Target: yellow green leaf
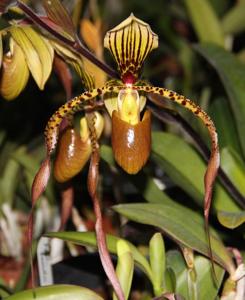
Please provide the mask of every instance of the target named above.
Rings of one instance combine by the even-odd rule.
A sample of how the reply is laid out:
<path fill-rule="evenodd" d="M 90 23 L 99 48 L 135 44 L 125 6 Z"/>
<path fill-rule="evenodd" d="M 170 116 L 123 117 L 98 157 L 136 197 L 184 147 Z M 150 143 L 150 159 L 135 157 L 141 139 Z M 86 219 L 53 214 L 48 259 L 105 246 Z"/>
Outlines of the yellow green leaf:
<path fill-rule="evenodd" d="M 217 215 L 219 222 L 224 226 L 228 228 L 233 229 L 239 226 L 245 222 L 245 211 L 239 212 L 231 212 L 219 211 Z"/>
<path fill-rule="evenodd" d="M 34 295 L 34 290 L 28 289 L 30 290 L 25 290 L 18 293 L 16 293 L 6 298 L 6 300 L 36 300 L 64 300 L 69 299 L 76 300 L 80 300 L 84 299 L 89 300 L 102 300 L 104 299 L 91 290 L 84 287 L 77 286 L 73 285 L 69 285 L 57 284 L 58 285 L 53 285 L 35 288 L 35 293 Z"/>
<path fill-rule="evenodd" d="M 10 51 L 3 56 L 1 75 L 0 88 L 0 92 L 3 97 L 7 100 L 11 100 L 17 97 L 20 93 L 25 87 L 29 77 L 29 71 L 26 62 L 24 54 L 22 50 L 15 41 L 11 37 L 10 42 Z"/>
<path fill-rule="evenodd" d="M 50 50 L 47 46 L 42 37 L 37 33 L 29 26 L 18 27 L 13 25 L 9 30 L 12 36 L 22 49 L 25 55 L 26 60 L 30 71 L 39 88 L 43 89 L 52 69 L 52 55 L 50 55 Z"/>
<path fill-rule="evenodd" d="M 116 273 L 117 275 L 123 291 L 124 292 L 125 300 L 127 300 L 130 292 L 132 282 L 134 267 L 134 260 L 133 255 L 131 252 L 130 247 L 125 240 L 119 240 L 117 243 L 117 249 L 118 261 L 116 269 Z M 115 293 L 113 293 L 113 300 L 118 300 L 118 299 Z"/>

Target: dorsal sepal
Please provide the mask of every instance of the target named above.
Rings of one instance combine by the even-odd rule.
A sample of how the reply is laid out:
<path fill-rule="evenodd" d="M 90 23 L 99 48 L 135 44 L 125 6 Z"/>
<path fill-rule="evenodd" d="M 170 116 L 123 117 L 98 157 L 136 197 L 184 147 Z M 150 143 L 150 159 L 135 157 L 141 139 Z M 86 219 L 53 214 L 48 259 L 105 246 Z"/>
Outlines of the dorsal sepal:
<path fill-rule="evenodd" d="M 123 83 L 128 84 L 132 84 L 136 82 L 139 76 L 140 71 L 143 63 L 146 57 L 151 50 L 158 47 L 158 36 L 153 32 L 148 24 L 137 18 L 132 14 L 127 18 L 127 19 L 111 30 L 107 32 L 104 41 L 104 46 L 109 49 L 117 63 L 121 76 Z"/>

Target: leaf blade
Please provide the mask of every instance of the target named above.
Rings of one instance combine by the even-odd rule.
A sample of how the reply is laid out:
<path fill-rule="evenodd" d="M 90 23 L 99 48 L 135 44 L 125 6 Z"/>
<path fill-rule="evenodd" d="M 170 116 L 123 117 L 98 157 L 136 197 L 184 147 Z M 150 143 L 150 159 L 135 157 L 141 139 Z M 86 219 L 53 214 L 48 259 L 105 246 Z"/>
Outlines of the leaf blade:
<path fill-rule="evenodd" d="M 63 300 L 67 299 L 80 300 L 86 299 L 87 300 L 104 300 L 100 296 L 91 290 L 88 289 L 83 287 L 72 285 L 50 285 L 52 286 L 39 287 L 34 290 L 26 290 L 15 294 L 6 298 L 6 300 L 30 300 L 38 298 L 40 300 Z M 34 292 L 35 290 L 36 297 L 34 297 Z"/>
<path fill-rule="evenodd" d="M 69 241 L 76 244 L 80 245 L 96 247 L 97 244 L 95 234 L 94 232 L 52 232 L 45 234 L 45 236 L 50 237 L 54 237 L 59 238 L 63 240 Z M 129 246 L 135 261 L 137 264 L 142 270 L 149 278 L 152 282 L 153 275 L 150 268 L 148 261 L 146 259 L 138 250 L 134 245 L 127 241 L 126 241 Z M 116 245 L 117 243 L 121 238 L 107 234 L 106 237 L 107 245 L 110 252 L 114 254 L 117 254 L 117 249 Z"/>
<path fill-rule="evenodd" d="M 209 1 L 203 0 L 185 0 L 185 4 L 187 8 L 196 32 L 201 42 L 210 42 L 224 47 L 224 34 L 221 27 L 220 23 Z"/>
<path fill-rule="evenodd" d="M 245 137 L 244 133 L 245 129 L 245 87 L 244 83 L 245 71 L 245 66 L 232 54 L 226 51 L 220 47 L 215 45 L 209 44 L 202 44 L 194 47 L 197 51 L 200 54 L 212 65 L 217 72 L 224 86 L 227 93 L 234 116 L 239 137 L 244 155 L 245 155 Z"/>
<path fill-rule="evenodd" d="M 138 204 L 127 204 L 114 206 L 114 210 L 130 219 L 140 223 L 156 226 L 160 228 L 172 238 L 182 244 L 199 252 L 208 257 L 209 255 L 208 245 L 206 239 L 206 234 L 204 228 L 204 221 L 202 217 L 190 210 L 178 204 L 174 206 L 170 206 L 166 204 L 148 204 L 140 203 Z M 211 231 L 211 240 L 213 256 L 214 260 L 224 267 L 231 273 L 234 267 L 229 254 L 222 243 L 217 237 L 213 231 Z"/>

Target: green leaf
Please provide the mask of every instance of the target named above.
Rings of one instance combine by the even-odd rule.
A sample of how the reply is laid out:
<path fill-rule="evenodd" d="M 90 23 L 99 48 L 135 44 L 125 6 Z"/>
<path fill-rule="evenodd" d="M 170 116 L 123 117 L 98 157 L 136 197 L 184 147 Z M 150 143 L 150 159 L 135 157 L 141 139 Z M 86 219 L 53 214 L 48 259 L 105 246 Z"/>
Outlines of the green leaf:
<path fill-rule="evenodd" d="M 169 235 L 173 239 L 179 243 L 196 251 L 208 257 L 209 257 L 209 254 L 203 218 L 193 211 L 178 204 L 169 206 L 168 204 L 152 204 L 139 203 L 135 204 L 127 204 L 114 206 L 114 209 L 119 213 L 131 220 L 141 223 L 155 226 L 161 229 Z M 213 256 L 214 260 L 230 272 L 232 271 L 233 263 L 228 252 L 213 230 L 211 230 L 211 241 Z"/>
<path fill-rule="evenodd" d="M 12 203 L 13 203 L 16 192 L 15 190 L 19 183 L 19 173 L 20 167 L 18 163 L 13 159 L 9 159 L 6 164 L 2 178 L 0 180 L 0 187 L 3 200 L 5 203 L 9 203 L 10 207 L 12 207 Z M 2 203 L 0 203 L 1 207 Z"/>
<path fill-rule="evenodd" d="M 154 275 L 154 285 L 153 283 L 154 292 L 155 296 L 160 296 L 163 292 L 163 285 L 165 270 L 165 264 L 166 266 L 165 259 L 165 247 L 163 239 L 161 233 L 155 233 L 151 239 L 149 245 L 149 251 L 150 263 L 152 271 Z"/>
<path fill-rule="evenodd" d="M 132 282 L 134 267 L 134 261 L 133 256 L 130 250 L 130 246 L 128 244 L 125 240 L 119 240 L 117 243 L 117 249 L 118 261 L 116 269 L 116 273 L 118 277 L 120 283 L 125 297 L 125 300 L 127 300 L 130 292 Z M 118 300 L 118 299 L 115 293 L 113 293 L 113 300 Z"/>
<path fill-rule="evenodd" d="M 91 290 L 90 290 L 86 288 L 77 286 L 69 285 L 50 285 L 52 286 L 47 286 L 43 287 L 35 288 L 35 292 L 36 296 L 35 298 L 33 294 L 34 290 L 26 290 L 15 294 L 11 296 L 6 298 L 6 300 L 24 300 L 22 299 L 29 300 L 35 299 L 42 300 L 65 300 L 69 299 L 76 300 L 102 300 L 104 299 Z"/>
<path fill-rule="evenodd" d="M 245 15 L 245 2 L 240 1 L 236 3 L 233 8 L 229 10 L 222 20 L 222 27 L 225 33 L 230 34 L 236 34 L 242 32 L 245 28 L 245 21 L 244 23 Z"/>
<path fill-rule="evenodd" d="M 218 211 L 218 212 L 217 216 L 220 223 L 224 226 L 228 228 L 233 229 L 239 226 L 245 222 L 245 211 L 239 212 L 232 212 Z"/>
<path fill-rule="evenodd" d="M 194 149 L 186 142 L 181 138 L 171 133 L 153 132 L 152 135 L 152 151 L 153 157 L 174 182 L 190 195 L 196 201 L 201 205 L 203 205 L 204 193 L 204 176 L 206 169 L 206 165 L 204 162 Z M 214 204 L 217 209 L 219 209 L 221 205 L 226 210 L 232 209 L 233 210 L 239 210 L 239 208 L 226 192 L 220 184 L 216 184 L 216 190 L 219 196 L 214 195 Z"/>
<path fill-rule="evenodd" d="M 218 98 L 216 99 L 210 103 L 209 110 L 209 114 L 214 122 L 218 133 L 219 135 L 219 145 L 221 149 L 228 146 L 231 147 L 239 153 L 241 153 L 241 149 L 239 141 L 239 139 L 236 127 L 234 118 L 232 114 L 230 106 L 227 98 Z M 226 125 L 229 124 L 229 126 Z"/>
<path fill-rule="evenodd" d="M 195 268 L 197 275 L 197 284 L 198 298 L 199 300 L 214 299 L 217 295 L 218 291 L 223 279 L 224 273 L 225 273 L 223 269 L 216 265 L 215 266 L 215 271 L 217 279 L 217 287 L 215 283 L 214 284 L 213 276 L 209 260 L 201 256 L 196 256 L 194 264 L 195 264 Z M 167 254 L 167 265 L 172 269 L 175 274 L 176 278 L 176 293 L 179 293 L 187 299 L 189 299 L 188 291 L 187 274 L 188 271 L 185 265 L 184 259 L 179 251 L 169 251 Z"/>
<path fill-rule="evenodd" d="M 221 153 L 222 167 L 224 171 L 233 183 L 241 193 L 245 196 L 245 184 L 244 186 L 245 178 L 245 167 L 244 162 L 243 162 L 241 157 L 233 150 L 228 148 L 224 148 Z"/>
<path fill-rule="evenodd" d="M 224 47 L 224 34 L 222 30 L 221 25 L 209 1 L 205 0 L 184 0 L 185 3 L 195 30 L 198 37 L 201 42 L 210 42 Z"/>
<path fill-rule="evenodd" d="M 208 44 L 196 45 L 195 48 L 201 55 L 205 57 L 208 62 L 214 67 L 220 77 L 228 95 L 230 103 L 234 116 L 236 122 L 236 126 L 239 136 L 244 156 L 245 156 L 245 134 L 244 136 L 245 128 L 245 87 L 244 83 L 245 73 L 245 67 L 234 55 L 215 45 Z"/>
<path fill-rule="evenodd" d="M 113 167 L 117 166 L 116 165 L 113 155 L 112 149 L 111 147 L 106 145 L 102 145 L 100 148 L 100 154 L 102 159 L 109 165 Z"/>
<path fill-rule="evenodd" d="M 93 232 L 53 232 L 45 234 L 45 236 L 50 237 L 54 237 L 80 245 L 87 246 L 97 247 L 97 243 L 95 233 Z M 153 275 L 149 264 L 145 257 L 141 254 L 135 246 L 129 242 L 125 240 L 130 248 L 130 250 L 136 263 L 139 267 L 148 277 L 152 282 L 153 280 Z M 106 234 L 106 237 L 107 245 L 110 252 L 114 254 L 117 254 L 117 242 L 122 239 L 118 237 L 111 235 Z"/>

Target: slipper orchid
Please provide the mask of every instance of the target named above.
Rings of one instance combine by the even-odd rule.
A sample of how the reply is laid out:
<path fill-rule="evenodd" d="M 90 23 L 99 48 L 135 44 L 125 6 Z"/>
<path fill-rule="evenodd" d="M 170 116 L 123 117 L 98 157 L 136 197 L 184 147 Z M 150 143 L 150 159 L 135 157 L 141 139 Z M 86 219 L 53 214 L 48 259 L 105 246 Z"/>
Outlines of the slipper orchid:
<path fill-rule="evenodd" d="M 127 19 L 106 34 L 104 41 L 104 46 L 109 49 L 117 64 L 121 80 L 110 81 L 103 87 L 90 90 L 72 99 L 66 103 L 55 112 L 47 124 L 45 131 L 47 154 L 47 158 L 40 170 L 45 179 L 49 175 L 51 154 L 55 151 L 59 136 L 59 128 L 63 119 L 69 117 L 79 111 L 85 111 L 91 148 L 86 158 L 90 157 L 90 164 L 88 178 L 88 189 L 93 202 L 97 219 L 96 224 L 96 229 L 99 252 L 103 266 L 120 300 L 125 299 L 106 248 L 105 238 L 102 227 L 102 220 L 97 192 L 99 154 L 98 133 L 95 127 L 96 122 L 95 111 L 108 104 L 106 98 L 113 93 L 117 95 L 113 108 L 108 111 L 112 113 L 112 146 L 115 160 L 127 173 L 134 174 L 140 171 L 147 161 L 151 150 L 151 112 L 146 109 L 142 117 L 141 112 L 145 105 L 145 99 L 142 95 L 154 94 L 160 96 L 154 103 L 161 107 L 162 103 L 161 97 L 177 103 L 189 110 L 197 117 L 201 119 L 208 130 L 211 140 L 211 154 L 204 180 L 205 186 L 204 212 L 210 257 L 213 262 L 208 227 L 208 220 L 213 186 L 220 163 L 217 133 L 212 120 L 201 108 L 189 99 L 170 90 L 160 87 L 150 86 L 139 81 L 143 64 L 148 54 L 154 49 L 158 47 L 158 36 L 151 29 L 149 25 L 131 14 Z M 46 187 L 46 181 L 40 179 L 39 173 L 34 181 L 40 180 L 39 187 L 33 199 L 33 203 Z M 33 186 L 38 187 L 35 181 Z M 58 152 L 58 156 L 63 154 Z"/>

